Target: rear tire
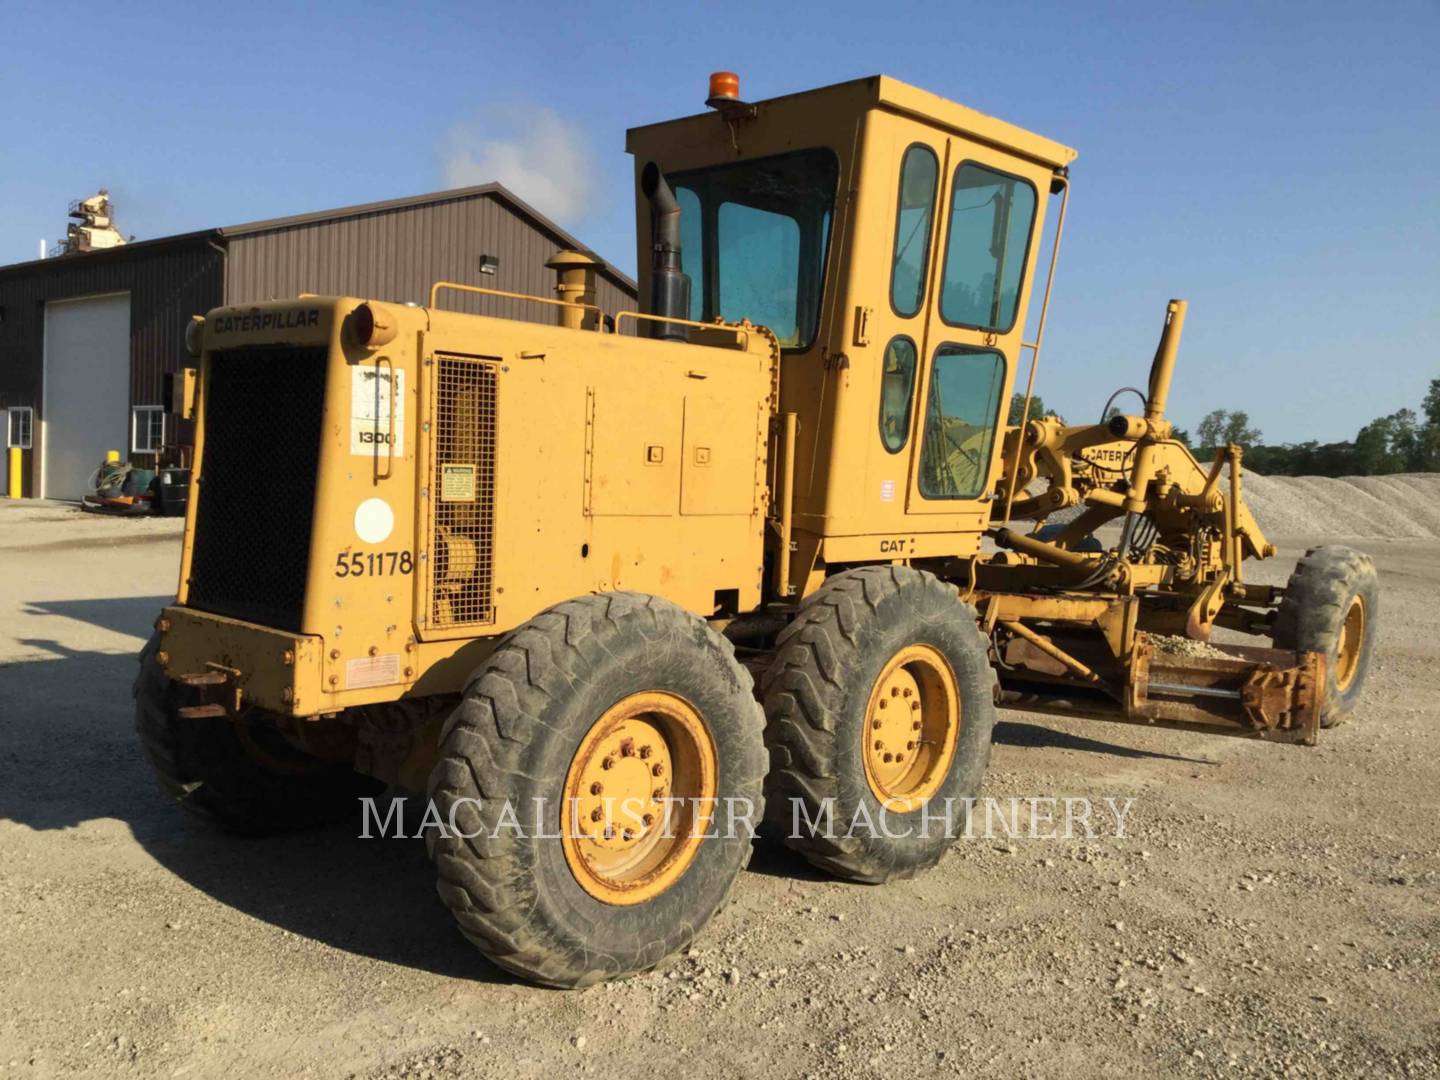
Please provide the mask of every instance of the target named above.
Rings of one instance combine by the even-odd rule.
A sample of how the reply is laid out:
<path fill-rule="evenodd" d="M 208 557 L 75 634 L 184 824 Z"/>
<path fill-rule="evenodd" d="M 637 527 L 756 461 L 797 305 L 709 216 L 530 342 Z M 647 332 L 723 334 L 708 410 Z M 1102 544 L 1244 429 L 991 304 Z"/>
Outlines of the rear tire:
<path fill-rule="evenodd" d="M 358 813 L 357 799 L 382 793 L 385 785 L 348 768 L 314 758 L 288 743 L 271 725 L 244 715 L 238 718 L 181 719 L 176 711 L 187 702 L 186 691 L 167 677 L 155 658 L 157 638 L 152 637 L 140 654 L 140 671 L 133 688 L 136 730 L 145 755 L 163 791 L 187 811 L 230 832 L 255 835 L 289 832 L 340 820 Z"/>
<path fill-rule="evenodd" d="M 657 597 L 613 592 L 571 600 L 542 613 L 507 637 L 471 680 L 445 728 L 429 791 L 438 816 L 457 830 L 432 830 L 427 839 L 441 895 L 466 937 L 496 965 L 532 981 L 568 989 L 647 970 L 689 943 L 726 900 L 753 850 L 750 823 L 763 809 L 763 722 L 750 675 L 734 658 L 733 647 L 698 618 Z M 692 830 L 677 826 L 674 837 L 634 818 L 633 848 L 625 849 L 591 816 L 605 798 L 625 799 L 633 785 L 645 799 L 652 775 L 662 798 L 718 800 L 712 822 L 696 845 L 681 842 Z M 615 823 L 625 844 L 633 843 L 622 818 Z M 513 807 L 521 828 L 507 825 L 506 806 Z M 727 814 L 743 819 L 731 830 Z"/>
<path fill-rule="evenodd" d="M 766 794 L 773 824 L 784 831 L 786 844 L 818 867 L 843 878 L 872 884 L 910 876 L 937 863 L 964 826 L 988 760 L 995 715 L 995 678 L 973 608 L 959 601 L 956 589 L 926 572 L 898 566 L 869 566 L 833 575 L 806 603 L 778 640 L 775 658 L 763 682 L 771 765 Z M 869 751 L 916 753 L 918 747 L 895 741 L 887 700 L 915 718 L 919 754 L 945 743 L 931 706 L 944 694 L 955 695 L 948 759 L 896 763 L 893 771 Z M 899 770 L 927 768 L 933 771 L 916 777 Z M 800 815 L 812 822 L 828 821 L 828 827 L 812 829 Z"/>
<path fill-rule="evenodd" d="M 1311 548 L 1298 563 L 1289 580 L 1274 624 L 1273 641 L 1277 647 L 1298 651 L 1318 651 L 1326 656 L 1326 688 L 1321 714 L 1321 727 L 1330 728 L 1348 719 L 1361 695 L 1371 660 L 1379 610 L 1378 576 L 1371 557 L 1342 545 Z"/>

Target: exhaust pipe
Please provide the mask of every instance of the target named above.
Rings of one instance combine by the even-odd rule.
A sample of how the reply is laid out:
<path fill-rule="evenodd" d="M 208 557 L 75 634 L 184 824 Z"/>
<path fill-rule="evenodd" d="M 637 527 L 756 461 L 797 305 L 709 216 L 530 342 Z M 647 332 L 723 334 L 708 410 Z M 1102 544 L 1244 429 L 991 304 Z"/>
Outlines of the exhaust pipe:
<path fill-rule="evenodd" d="M 688 319 L 690 310 L 690 280 L 682 271 L 680 219 L 681 211 L 673 191 L 656 162 L 646 163 L 641 176 L 641 190 L 652 208 L 652 259 L 649 313 L 666 318 Z M 650 336 L 665 340 L 688 341 L 688 331 L 685 327 L 659 322 L 649 322 Z"/>

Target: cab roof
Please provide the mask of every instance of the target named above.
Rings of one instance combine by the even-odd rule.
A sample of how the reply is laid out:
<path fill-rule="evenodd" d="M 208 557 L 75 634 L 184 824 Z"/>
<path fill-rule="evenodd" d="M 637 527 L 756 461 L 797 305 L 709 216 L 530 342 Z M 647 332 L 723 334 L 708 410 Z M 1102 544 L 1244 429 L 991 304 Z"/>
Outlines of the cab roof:
<path fill-rule="evenodd" d="M 868 106 L 903 114 L 974 140 L 1011 152 L 1057 169 L 1067 167 L 1078 155 L 1072 148 L 888 76 L 877 75 L 754 102 L 759 107 L 800 99 L 847 98 L 853 101 L 857 92 Z M 702 113 L 679 119 L 632 128 L 627 133 L 627 148 L 631 148 L 630 136 L 653 132 L 670 124 L 692 122 L 714 114 Z"/>

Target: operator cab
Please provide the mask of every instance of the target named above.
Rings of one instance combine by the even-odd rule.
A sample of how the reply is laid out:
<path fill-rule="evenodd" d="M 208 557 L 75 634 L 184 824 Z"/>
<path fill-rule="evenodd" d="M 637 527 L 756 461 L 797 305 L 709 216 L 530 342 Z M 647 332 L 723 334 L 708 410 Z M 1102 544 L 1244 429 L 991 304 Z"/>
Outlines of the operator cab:
<path fill-rule="evenodd" d="M 648 166 L 670 184 L 679 213 L 677 265 L 690 286 L 682 309 L 673 300 L 685 290 L 664 286 L 657 228 L 665 228 L 645 183 L 636 185 L 640 286 L 653 314 L 702 322 L 748 320 L 771 329 L 781 349 L 781 411 L 797 417 L 794 517 L 799 561 L 804 564 L 971 554 L 989 520 L 1001 463 L 998 450 L 1019 360 L 1049 196 L 1063 191 L 1071 149 L 881 75 L 750 104 L 739 99 L 738 80 L 727 75 L 712 87 L 708 113 L 630 130 L 627 141 L 640 179 Z"/>

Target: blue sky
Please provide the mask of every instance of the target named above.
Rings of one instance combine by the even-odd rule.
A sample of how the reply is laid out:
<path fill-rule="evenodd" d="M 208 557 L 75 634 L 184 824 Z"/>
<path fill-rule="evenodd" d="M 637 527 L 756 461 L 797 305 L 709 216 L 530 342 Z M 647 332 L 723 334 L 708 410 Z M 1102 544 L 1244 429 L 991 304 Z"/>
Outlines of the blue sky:
<path fill-rule="evenodd" d="M 710 69 L 739 70 L 745 95 L 760 98 L 882 71 L 1052 137 L 1081 151 L 1038 390 L 1073 421 L 1098 412 L 1112 387 L 1143 380 L 1168 297 L 1192 301 L 1171 416 L 1187 427 L 1212 407 L 1247 408 L 1270 442 L 1349 438 L 1368 419 L 1419 402 L 1429 378 L 1440 376 L 1440 220 L 1434 178 L 1440 174 L 1440 5 L 1433 0 L 1351 3 L 1086 4 L 1082 3 L 771 3 L 576 6 L 463 4 L 318 6 L 171 4 L 98 6 L 6 3 L 0 59 L 0 263 L 34 258 L 38 239 L 63 235 L 65 203 L 108 185 L 121 229 L 140 238 L 427 191 L 498 175 L 621 267 L 635 266 L 626 127 L 699 110 Z"/>

